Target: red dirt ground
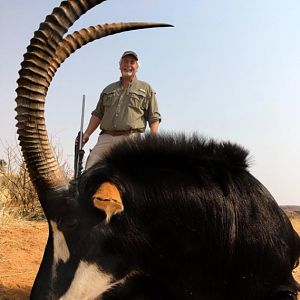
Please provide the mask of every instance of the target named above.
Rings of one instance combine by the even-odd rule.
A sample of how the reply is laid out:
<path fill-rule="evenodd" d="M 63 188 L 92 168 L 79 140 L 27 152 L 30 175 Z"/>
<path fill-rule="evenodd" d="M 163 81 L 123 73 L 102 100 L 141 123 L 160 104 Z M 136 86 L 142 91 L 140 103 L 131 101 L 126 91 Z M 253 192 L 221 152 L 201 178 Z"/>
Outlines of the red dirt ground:
<path fill-rule="evenodd" d="M 24 300 L 29 299 L 30 290 L 39 266 L 48 234 L 47 222 L 22 222 L 20 223 L 14 223 L 0 228 L 0 300 Z M 300 282 L 300 266 L 295 270 L 294 275 L 297 281 Z"/>
<path fill-rule="evenodd" d="M 0 230 L 0 300 L 22 300 L 29 299 L 30 291 L 42 257 L 48 234 L 48 227 L 46 222 L 23 222 L 4 226 Z"/>

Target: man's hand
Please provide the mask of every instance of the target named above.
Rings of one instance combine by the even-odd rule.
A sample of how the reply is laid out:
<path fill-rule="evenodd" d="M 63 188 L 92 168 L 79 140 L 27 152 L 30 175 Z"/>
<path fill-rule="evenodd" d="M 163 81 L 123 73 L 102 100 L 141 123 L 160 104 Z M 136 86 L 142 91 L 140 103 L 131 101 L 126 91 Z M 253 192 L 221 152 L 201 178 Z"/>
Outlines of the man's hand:
<path fill-rule="evenodd" d="M 89 122 L 88 126 L 84 133 L 83 132 L 82 146 L 86 144 L 89 140 L 89 138 L 96 129 L 100 124 L 101 123 L 101 119 L 93 115 L 92 115 Z M 79 139 L 78 141 L 77 137 L 75 143 L 79 143 Z"/>
<path fill-rule="evenodd" d="M 88 134 L 84 133 L 83 136 L 83 137 L 82 141 L 83 145 L 87 143 L 89 139 L 90 136 Z"/>
<path fill-rule="evenodd" d="M 83 146 L 87 143 L 89 139 L 89 135 L 85 133 L 83 135 L 82 142 L 82 146 Z M 78 135 L 75 140 L 75 141 L 76 146 L 79 142 Z"/>

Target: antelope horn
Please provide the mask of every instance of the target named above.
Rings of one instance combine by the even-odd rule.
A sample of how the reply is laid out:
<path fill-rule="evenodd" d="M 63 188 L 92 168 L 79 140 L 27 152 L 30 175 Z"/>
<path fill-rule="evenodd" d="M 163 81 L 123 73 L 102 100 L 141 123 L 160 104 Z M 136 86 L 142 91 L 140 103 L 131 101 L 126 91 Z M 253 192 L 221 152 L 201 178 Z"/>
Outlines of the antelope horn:
<path fill-rule="evenodd" d="M 32 181 L 35 186 L 40 200 L 42 204 L 43 198 L 48 191 L 58 189 L 67 185 L 68 181 L 57 160 L 50 145 L 46 129 L 44 113 L 45 100 L 48 89 L 57 69 L 69 55 L 84 45 L 92 41 L 111 34 L 124 31 L 145 28 L 154 27 L 171 26 L 167 24 L 143 23 L 124 23 L 99 25 L 83 29 L 68 36 L 64 40 L 63 37 L 68 29 L 79 17 L 95 6 L 106 0 L 70 0 L 63 1 L 59 7 L 55 8 L 51 14 L 47 16 L 45 22 L 41 23 L 39 28 L 34 34 L 26 51 L 19 73 L 16 102 L 18 137 L 23 155 Z"/>
<path fill-rule="evenodd" d="M 160 23 L 138 22 L 129 22 L 127 23 L 117 23 L 97 25 L 84 28 L 69 35 L 64 39 L 60 43 L 57 49 L 54 57 L 50 64 L 49 72 L 49 76 L 48 80 L 51 81 L 55 74 L 57 70 L 60 66 L 70 55 L 83 46 L 95 40 L 111 35 L 122 32 L 134 30 L 150 28 L 157 27 L 174 27 L 169 24 Z"/>
<path fill-rule="evenodd" d="M 67 184 L 66 176 L 59 165 L 57 160 L 50 145 L 45 124 L 44 111 L 45 99 L 49 84 L 46 79 L 48 74 L 50 63 L 55 55 L 55 52 L 64 35 L 72 24 L 83 14 L 93 7 L 104 1 L 102 0 L 71 0 L 69 1 L 63 1 L 59 7 L 55 8 L 51 14 L 47 16 L 45 22 L 41 23 L 39 28 L 34 34 L 26 51 L 19 73 L 16 102 L 18 137 L 23 155 L 32 181 L 41 200 L 46 191 L 61 187 Z"/>

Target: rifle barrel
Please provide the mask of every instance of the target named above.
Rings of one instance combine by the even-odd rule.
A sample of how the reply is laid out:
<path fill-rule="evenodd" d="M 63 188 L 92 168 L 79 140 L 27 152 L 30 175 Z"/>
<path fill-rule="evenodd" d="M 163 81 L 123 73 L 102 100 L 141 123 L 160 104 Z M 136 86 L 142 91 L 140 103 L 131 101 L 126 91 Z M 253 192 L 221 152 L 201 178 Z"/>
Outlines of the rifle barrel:
<path fill-rule="evenodd" d="M 83 95 L 82 104 L 81 118 L 80 131 L 79 149 L 80 150 L 81 150 L 83 146 L 82 147 L 83 141 L 83 130 L 84 118 L 85 102 L 85 95 Z"/>
<path fill-rule="evenodd" d="M 84 153 L 83 146 L 83 129 L 84 119 L 85 99 L 85 95 L 83 95 L 82 103 L 81 120 L 80 126 L 80 130 L 77 137 L 78 144 L 75 144 L 75 150 L 74 169 L 74 178 L 77 179 L 81 174 L 81 172 L 83 168 L 82 164 L 83 160 Z"/>

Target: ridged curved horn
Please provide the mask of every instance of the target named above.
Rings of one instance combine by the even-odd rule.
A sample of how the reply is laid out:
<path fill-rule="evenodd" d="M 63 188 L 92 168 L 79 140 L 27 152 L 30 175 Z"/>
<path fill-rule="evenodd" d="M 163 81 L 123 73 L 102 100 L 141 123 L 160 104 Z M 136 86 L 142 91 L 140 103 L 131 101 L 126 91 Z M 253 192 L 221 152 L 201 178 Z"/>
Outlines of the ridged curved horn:
<path fill-rule="evenodd" d="M 172 25 L 157 23 L 120 23 L 92 26 L 74 33 L 63 40 L 63 36 L 71 25 L 83 14 L 93 7 L 105 1 L 106 0 L 71 0 L 67 1 L 63 1 L 59 7 L 54 9 L 51 15 L 47 16 L 45 22 L 41 23 L 40 27 L 35 33 L 28 47 L 24 57 L 19 74 L 16 103 L 18 133 L 22 152 L 31 178 L 35 186 L 41 202 L 47 191 L 57 189 L 66 185 L 68 182 L 55 157 L 49 142 L 45 124 L 44 113 L 45 98 L 52 79 L 58 68 L 69 55 L 84 45 L 102 37 L 124 31 L 154 27 L 164 27 Z"/>
<path fill-rule="evenodd" d="M 143 22 L 132 22 L 124 23 L 120 22 L 120 23 L 105 24 L 87 27 L 68 35 L 65 39 L 60 42 L 59 46 L 56 51 L 55 56 L 50 64 L 49 73 L 50 79 L 49 77 L 50 82 L 57 70 L 60 66 L 70 55 L 83 46 L 91 42 L 104 37 L 118 33 L 128 31 L 142 29 L 158 27 L 173 27 L 172 25 L 163 23 Z"/>
<path fill-rule="evenodd" d="M 50 63 L 55 55 L 56 48 L 71 25 L 82 15 L 90 9 L 105 0 L 71 0 L 67 1 L 63 1 L 60 6 L 54 9 L 51 15 L 47 16 L 45 22 L 41 23 L 39 28 L 34 34 L 26 51 L 19 74 L 16 103 L 18 134 L 21 148 L 31 179 L 35 186 L 41 201 L 42 195 L 49 190 L 61 187 L 67 185 L 67 180 L 56 159 L 48 139 L 44 116 L 44 111 L 45 97 L 49 86 L 47 79 Z"/>

